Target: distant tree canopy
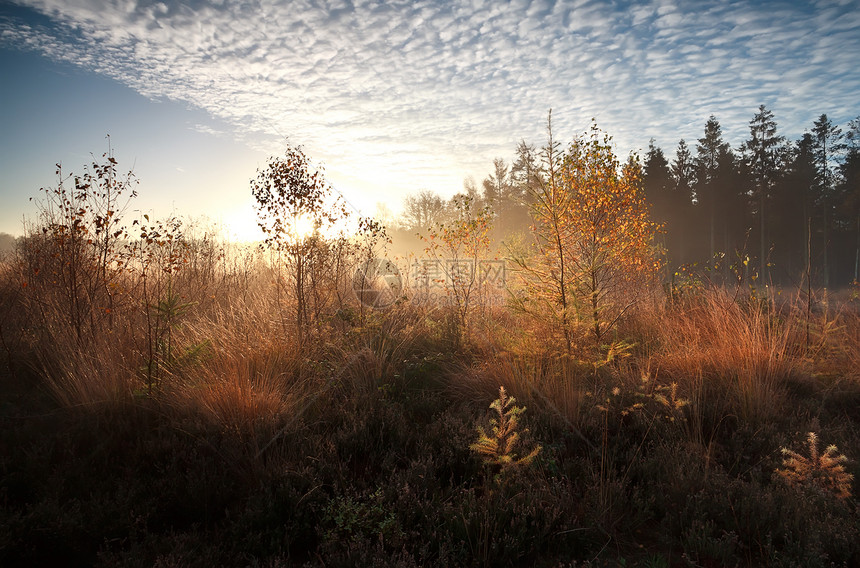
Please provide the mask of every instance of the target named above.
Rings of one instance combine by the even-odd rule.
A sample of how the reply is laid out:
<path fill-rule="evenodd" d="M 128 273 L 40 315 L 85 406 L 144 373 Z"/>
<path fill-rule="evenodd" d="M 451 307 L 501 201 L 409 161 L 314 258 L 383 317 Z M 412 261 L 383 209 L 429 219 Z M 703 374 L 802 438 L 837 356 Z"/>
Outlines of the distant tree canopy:
<path fill-rule="evenodd" d="M 438 221 L 440 221 L 445 209 L 445 204 L 443 200 L 440 196 L 429 190 L 423 190 L 416 194 L 407 196 L 404 202 L 402 217 L 402 223 L 406 228 L 417 231 L 425 230 L 430 227 Z"/>
<path fill-rule="evenodd" d="M 723 138 L 722 127 L 716 115 L 706 119 L 701 137 L 693 144 L 680 139 L 671 160 L 652 138 L 642 163 L 641 184 L 650 207 L 650 218 L 664 227 L 656 242 L 665 252 L 667 279 L 682 265 L 710 265 L 714 279 L 730 278 L 730 265 L 743 265 L 744 277 L 784 285 L 803 285 L 808 269 L 813 285 L 835 287 L 844 286 L 860 277 L 860 117 L 843 126 L 836 125 L 823 113 L 798 140 L 790 141 L 779 134 L 776 116 L 762 104 L 750 118 L 748 138 L 734 148 Z M 516 233 L 527 234 L 534 220 L 529 211 L 536 188 L 546 181 L 548 172 L 535 145 L 523 140 L 516 145 L 511 161 L 496 157 L 485 179 L 478 185 L 468 179 L 463 192 L 490 209 L 495 217 L 492 239 L 498 248 Z M 429 191 L 407 198 L 402 224 L 413 229 L 448 216 L 452 204 Z"/>
<path fill-rule="evenodd" d="M 7 233 L 0 233 L 0 255 L 13 251 L 17 241 L 16 237 Z"/>

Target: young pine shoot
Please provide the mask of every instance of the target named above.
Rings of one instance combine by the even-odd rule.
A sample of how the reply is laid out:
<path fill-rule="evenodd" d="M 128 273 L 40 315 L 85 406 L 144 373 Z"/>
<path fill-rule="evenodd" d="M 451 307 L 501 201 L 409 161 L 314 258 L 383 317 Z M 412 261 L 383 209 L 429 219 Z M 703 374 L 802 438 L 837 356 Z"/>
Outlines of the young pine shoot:
<path fill-rule="evenodd" d="M 813 432 L 809 432 L 807 439 L 809 458 L 786 448 L 780 449 L 785 457 L 783 464 L 785 468 L 775 470 L 790 486 L 815 485 L 827 491 L 833 492 L 839 500 L 851 497 L 851 482 L 854 476 L 846 472 L 843 464 L 848 461 L 844 454 L 837 455 L 837 449 L 835 445 L 828 446 L 823 453 L 819 453 L 817 435 Z"/>
<path fill-rule="evenodd" d="M 470 449 L 481 456 L 485 463 L 501 468 L 500 474 L 512 467 L 530 464 L 542 449 L 539 444 L 524 457 L 517 457 L 515 449 L 520 439 L 518 430 L 519 424 L 519 415 L 525 411 L 525 407 L 518 407 L 514 405 L 516 398 L 508 396 L 502 385 L 499 390 L 499 398 L 493 401 L 489 408 L 495 412 L 496 417 L 489 419 L 493 429 L 489 436 L 482 426 L 477 427 L 479 435 L 478 440 L 470 445 Z"/>

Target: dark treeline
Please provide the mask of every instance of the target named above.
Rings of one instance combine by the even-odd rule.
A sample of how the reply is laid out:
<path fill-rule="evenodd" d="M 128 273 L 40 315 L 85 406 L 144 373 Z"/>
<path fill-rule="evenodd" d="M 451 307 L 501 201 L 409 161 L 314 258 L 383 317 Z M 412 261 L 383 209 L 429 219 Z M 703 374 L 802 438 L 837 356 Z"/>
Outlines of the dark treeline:
<path fill-rule="evenodd" d="M 749 137 L 736 149 L 723 139 L 720 123 L 713 115 L 706 122 L 703 133 L 692 149 L 683 139 L 679 142 L 674 160 L 670 163 L 661 149 L 651 142 L 644 160 L 644 187 L 651 205 L 654 219 L 665 224 L 663 240 L 669 267 L 695 263 L 712 263 L 716 273 L 727 276 L 733 263 L 744 266 L 749 275 L 756 274 L 765 281 L 786 285 L 802 285 L 808 272 L 814 285 L 827 287 L 844 285 L 858 278 L 858 255 L 860 251 L 860 188 L 857 181 L 860 170 L 860 120 L 851 121 L 844 131 L 822 114 L 799 140 L 789 141 L 780 135 L 772 112 L 762 105 L 749 124 Z"/>
<path fill-rule="evenodd" d="M 762 104 L 749 123 L 749 137 L 735 149 L 724 140 L 721 125 L 715 116 L 708 117 L 701 138 L 692 143 L 680 139 L 671 162 L 652 139 L 643 160 L 643 188 L 651 207 L 652 218 L 665 226 L 658 245 L 664 248 L 668 280 L 679 266 L 711 267 L 711 277 L 718 281 L 739 275 L 785 286 L 805 286 L 808 273 L 813 286 L 842 287 L 857 279 L 860 268 L 860 117 L 840 128 L 823 113 L 799 140 L 789 140 L 780 135 L 773 113 Z M 495 213 L 493 236 L 498 243 L 526 230 L 530 222 L 527 190 L 545 176 L 540 148 L 521 140 L 511 161 L 496 157 L 492 171 L 479 186 L 471 179 L 465 180 L 463 193 Z M 419 231 L 446 218 L 451 205 L 433 192 L 423 191 L 406 198 L 400 224 L 404 230 Z"/>

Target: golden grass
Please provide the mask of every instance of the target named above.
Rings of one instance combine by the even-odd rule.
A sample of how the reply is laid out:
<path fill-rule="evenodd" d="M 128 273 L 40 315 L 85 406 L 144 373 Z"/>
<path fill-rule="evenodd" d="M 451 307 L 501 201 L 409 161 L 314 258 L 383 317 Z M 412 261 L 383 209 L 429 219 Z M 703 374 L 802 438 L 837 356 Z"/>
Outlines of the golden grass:
<path fill-rule="evenodd" d="M 656 377 L 663 382 L 677 382 L 688 397 L 699 404 L 713 404 L 713 400 L 703 400 L 703 391 L 718 386 L 717 391 L 731 395 L 727 412 L 735 412 L 745 420 L 765 419 L 778 411 L 781 398 L 781 383 L 795 372 L 801 360 L 790 322 L 783 321 L 775 314 L 759 306 L 743 306 L 722 290 L 710 290 L 703 293 L 702 298 L 681 308 L 657 307 L 650 315 L 656 341 L 649 365 Z"/>
<path fill-rule="evenodd" d="M 216 355 L 201 368 L 196 370 L 194 379 L 184 381 L 171 387 L 167 402 L 181 413 L 193 412 L 202 416 L 210 423 L 243 434 L 253 433 L 257 426 L 277 423 L 282 416 L 296 418 L 304 400 L 314 391 L 310 381 L 297 380 L 279 359 L 260 356 L 247 359 L 228 353 Z"/>
<path fill-rule="evenodd" d="M 736 299 L 723 289 L 707 289 L 680 305 L 671 306 L 658 294 L 646 294 L 618 329 L 620 337 L 636 337 L 637 344 L 628 359 L 607 364 L 583 346 L 576 351 L 583 360 L 559 354 L 558 333 L 547 323 L 500 305 L 479 310 L 464 345 L 446 352 L 444 311 L 403 302 L 382 311 L 360 309 L 343 289 L 339 292 L 349 309 L 331 309 L 304 343 L 299 345 L 289 303 L 278 285 L 276 272 L 253 253 L 227 260 L 207 249 L 191 270 L 179 273 L 170 285 L 191 307 L 172 328 L 177 354 L 205 343 L 197 356 L 163 370 L 163 379 L 152 396 L 176 411 L 194 412 L 228 429 L 246 430 L 305 408 L 308 400 L 336 387 L 343 396 L 375 392 L 400 373 L 407 358 L 444 352 L 447 391 L 456 399 L 481 403 L 496 395 L 499 385 L 531 407 L 539 408 L 578 429 L 583 421 L 587 391 L 597 396 L 598 374 L 623 388 L 637 388 L 644 374 L 658 388 L 677 383 L 678 396 L 689 400 L 698 424 L 690 434 L 701 439 L 701 422 L 715 423 L 732 414 L 745 421 L 765 420 L 779 412 L 786 378 L 806 372 L 808 366 L 833 367 L 856 380 L 860 366 L 860 315 L 852 302 L 834 316 L 818 311 L 810 322 L 814 343 L 812 356 L 804 347 L 805 322 L 803 309 L 760 304 Z M 14 296 L 8 309 L 20 312 L 15 321 L 36 322 L 27 331 L 35 366 L 60 404 L 74 406 L 133 399 L 136 393 L 148 395 L 141 368 L 147 355 L 146 301 L 134 274 L 125 274 L 115 314 L 95 313 L 97 321 L 112 322 L 112 328 L 90 325 L 83 339 L 64 320 L 64 295 L 48 280 L 33 279 L 29 288 Z M 1 275 L 7 288 L 19 286 L 13 259 Z"/>
<path fill-rule="evenodd" d="M 115 336 L 107 335 L 90 344 L 86 349 L 75 349 L 73 341 L 66 341 L 64 346 L 55 335 L 53 344 L 37 343 L 35 347 L 36 371 L 41 375 L 48 390 L 61 405 L 70 407 L 87 406 L 131 401 L 135 387 L 139 381 L 131 358 L 127 357 Z"/>
<path fill-rule="evenodd" d="M 483 352 L 476 357 L 478 364 L 455 367 L 448 371 L 453 377 L 448 386 L 455 397 L 476 402 L 487 400 L 496 394 L 500 385 L 519 400 L 542 409 L 576 428 L 581 424 L 583 399 L 589 383 L 589 369 L 568 357 L 549 353 L 532 355 Z"/>

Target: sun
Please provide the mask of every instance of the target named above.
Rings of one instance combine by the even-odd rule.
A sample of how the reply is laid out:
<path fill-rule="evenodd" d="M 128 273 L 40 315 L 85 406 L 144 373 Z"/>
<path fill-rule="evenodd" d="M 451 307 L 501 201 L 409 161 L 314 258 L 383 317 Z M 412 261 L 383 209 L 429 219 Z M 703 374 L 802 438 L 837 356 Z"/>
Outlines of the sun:
<path fill-rule="evenodd" d="M 302 215 L 295 218 L 291 224 L 289 230 L 289 238 L 299 241 L 303 241 L 312 236 L 318 227 L 311 217 L 306 215 Z"/>
<path fill-rule="evenodd" d="M 316 236 L 328 241 L 332 241 L 342 237 L 353 235 L 358 228 L 356 218 L 352 216 L 347 216 L 326 221 L 314 217 L 310 215 L 299 215 L 287 223 L 287 240 L 294 242 L 305 242 L 310 236 Z"/>
<path fill-rule="evenodd" d="M 255 211 L 251 202 L 249 201 L 242 206 L 231 211 L 222 218 L 222 223 L 225 235 L 229 239 L 241 243 L 254 243 L 263 241 L 265 237 L 264 233 L 257 223 L 257 216 Z"/>
<path fill-rule="evenodd" d="M 258 215 L 251 200 L 241 207 L 235 208 L 224 215 L 221 219 L 225 237 L 239 243 L 258 243 L 263 241 L 266 237 L 258 223 Z M 318 227 L 312 215 L 300 215 L 286 223 L 286 233 L 284 237 L 291 242 L 302 242 L 317 232 L 324 239 L 335 239 L 344 234 L 349 235 L 357 229 L 355 219 L 351 218 L 338 219 L 334 224 L 325 223 Z"/>

